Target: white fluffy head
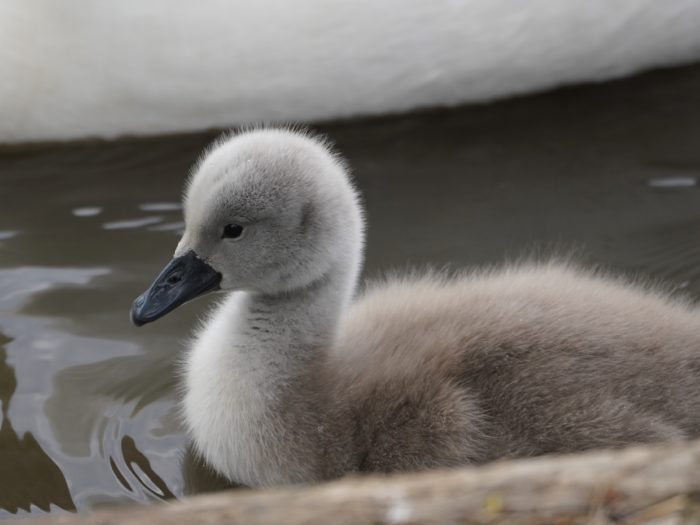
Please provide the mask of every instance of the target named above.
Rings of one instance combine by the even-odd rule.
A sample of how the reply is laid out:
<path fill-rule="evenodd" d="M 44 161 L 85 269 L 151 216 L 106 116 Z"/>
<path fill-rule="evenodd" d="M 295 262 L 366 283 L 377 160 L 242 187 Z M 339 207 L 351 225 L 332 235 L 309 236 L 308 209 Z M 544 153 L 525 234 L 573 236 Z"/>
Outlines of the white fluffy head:
<path fill-rule="evenodd" d="M 361 262 L 363 235 L 363 222 L 357 194 L 350 182 L 344 164 L 323 141 L 302 132 L 283 129 L 257 129 L 229 136 L 217 141 L 196 166 L 185 193 L 184 206 L 186 229 L 174 255 L 181 255 L 191 250 L 222 274 L 221 289 L 226 290 L 247 290 L 265 293 L 283 292 L 306 286 L 340 267 L 349 269 L 353 283 Z M 242 234 L 237 238 L 226 238 L 223 232 L 227 225 L 242 225 Z"/>

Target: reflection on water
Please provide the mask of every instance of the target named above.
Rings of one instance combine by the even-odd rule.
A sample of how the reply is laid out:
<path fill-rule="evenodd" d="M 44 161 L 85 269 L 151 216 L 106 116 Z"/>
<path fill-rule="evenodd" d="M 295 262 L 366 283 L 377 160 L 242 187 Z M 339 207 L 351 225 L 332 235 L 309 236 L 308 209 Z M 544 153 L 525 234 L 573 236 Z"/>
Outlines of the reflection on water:
<path fill-rule="evenodd" d="M 1 407 L 0 440 L 0 496 L 0 508 L 10 512 L 16 512 L 20 509 L 28 511 L 34 506 L 44 511 L 50 511 L 52 504 L 67 511 L 75 509 L 66 481 L 60 469 L 44 451 L 31 433 L 27 432 L 21 437 L 16 433 L 8 416 L 11 399 L 17 387 L 17 383 L 13 368 L 7 365 L 5 345 L 12 340 L 0 335 L 0 403 Z"/>
<path fill-rule="evenodd" d="M 146 217 L 105 223 L 101 226 L 106 230 L 129 229 L 134 229 L 162 222 L 162 217 L 159 217 Z"/>
<path fill-rule="evenodd" d="M 174 496 L 165 483 L 152 468 L 149 460 L 142 452 L 138 450 L 134 441 L 130 436 L 123 436 L 121 444 L 122 456 L 125 460 L 126 466 L 128 470 L 140 483 L 145 489 L 158 499 L 164 499 L 173 498 Z M 119 474 L 118 469 L 113 459 L 110 459 L 110 464 L 114 473 L 125 488 L 131 492 L 135 492 L 128 483 L 123 474 Z"/>
<path fill-rule="evenodd" d="M 159 203 L 146 203 L 139 205 L 139 209 L 143 211 L 155 212 L 162 211 L 171 211 L 178 210 L 182 209 L 182 204 L 175 202 L 163 202 Z"/>
<path fill-rule="evenodd" d="M 0 184 L 4 194 L 0 242 L 0 396 L 2 407 L 0 434 L 0 516 L 161 499 L 229 485 L 190 453 L 176 414 L 177 357 L 207 299 L 183 307 L 157 323 L 136 330 L 127 319 L 131 302 L 170 257 L 183 225 L 179 197 L 187 172 L 213 134 L 188 136 L 0 151 Z M 697 182 L 700 178 L 700 66 L 661 72 L 614 84 L 570 89 L 556 93 L 443 113 L 336 125 L 324 128 L 349 159 L 368 210 L 369 230 L 366 273 L 370 275 L 384 269 L 425 263 L 467 265 L 499 261 L 539 247 L 577 248 L 584 258 L 619 270 L 657 277 L 695 296 L 700 295 L 700 194 Z"/>
<path fill-rule="evenodd" d="M 0 231 L 0 241 L 14 237 L 19 232 L 15 231 Z"/>
<path fill-rule="evenodd" d="M 695 186 L 698 184 L 698 178 L 686 176 L 687 177 L 677 176 L 673 177 L 654 178 L 649 180 L 649 186 L 659 188 L 685 188 Z"/>
<path fill-rule="evenodd" d="M 168 223 L 160 224 L 156 226 L 152 226 L 147 229 L 150 231 L 172 231 L 179 234 L 184 231 L 185 225 L 184 221 L 178 221 L 176 222 L 172 222 Z"/>
<path fill-rule="evenodd" d="M 92 217 L 98 215 L 102 212 L 102 208 L 98 207 L 79 207 L 81 208 L 76 208 L 72 210 L 73 215 L 77 217 Z"/>

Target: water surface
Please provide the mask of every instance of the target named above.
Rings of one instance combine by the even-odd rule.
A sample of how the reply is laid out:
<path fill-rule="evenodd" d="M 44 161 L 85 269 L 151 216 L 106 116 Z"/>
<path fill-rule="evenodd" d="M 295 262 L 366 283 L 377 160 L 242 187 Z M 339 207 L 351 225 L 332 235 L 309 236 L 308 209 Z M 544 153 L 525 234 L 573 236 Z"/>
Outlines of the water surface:
<path fill-rule="evenodd" d="M 186 443 L 176 413 L 177 358 L 191 327 L 206 307 L 206 298 L 181 308 L 157 323 L 138 330 L 128 322 L 130 303 L 172 255 L 182 223 L 179 199 L 183 180 L 195 159 L 216 134 L 208 133 L 164 138 L 5 149 L 0 151 L 0 399 L 0 517 L 177 497 L 195 485 L 214 483 L 185 461 Z M 700 294 L 700 66 L 659 72 L 611 84 L 567 89 L 554 93 L 454 111 L 325 126 L 317 129 L 328 134 L 349 160 L 367 206 L 369 223 L 366 272 L 369 277 L 389 268 L 448 264 L 454 267 L 495 263 L 527 253 L 576 249 L 579 258 L 617 271 L 662 279 L 681 293 Z"/>

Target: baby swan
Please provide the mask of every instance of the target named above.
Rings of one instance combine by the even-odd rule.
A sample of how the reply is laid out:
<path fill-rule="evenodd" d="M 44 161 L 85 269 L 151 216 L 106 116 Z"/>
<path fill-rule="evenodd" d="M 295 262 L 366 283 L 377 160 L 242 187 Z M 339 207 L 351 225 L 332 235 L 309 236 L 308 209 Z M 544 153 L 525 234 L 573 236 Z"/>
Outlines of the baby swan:
<path fill-rule="evenodd" d="M 155 320 L 188 300 L 211 290 L 221 290 L 227 294 L 200 329 L 186 357 L 183 415 L 196 449 L 215 470 L 235 482 L 251 486 L 317 481 L 360 471 L 397 471 L 482 463 L 495 458 L 545 454 L 700 436 L 700 317 L 695 307 L 657 292 L 587 273 L 557 263 L 533 264 L 449 278 L 429 275 L 399 278 L 369 288 L 360 298 L 352 300 L 362 261 L 363 221 L 358 198 L 342 162 L 321 141 L 293 131 L 264 129 L 241 133 L 216 143 L 195 169 L 184 198 L 186 229 L 170 263 L 134 304 L 131 318 L 139 325 Z"/>

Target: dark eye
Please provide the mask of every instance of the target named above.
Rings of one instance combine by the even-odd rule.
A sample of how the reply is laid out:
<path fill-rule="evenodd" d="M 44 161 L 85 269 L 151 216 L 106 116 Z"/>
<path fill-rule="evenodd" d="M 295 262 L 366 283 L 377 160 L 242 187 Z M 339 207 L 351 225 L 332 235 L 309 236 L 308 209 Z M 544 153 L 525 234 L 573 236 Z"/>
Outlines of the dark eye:
<path fill-rule="evenodd" d="M 236 224 L 229 224 L 224 227 L 222 238 L 236 239 L 242 236 L 243 230 L 243 226 Z"/>

